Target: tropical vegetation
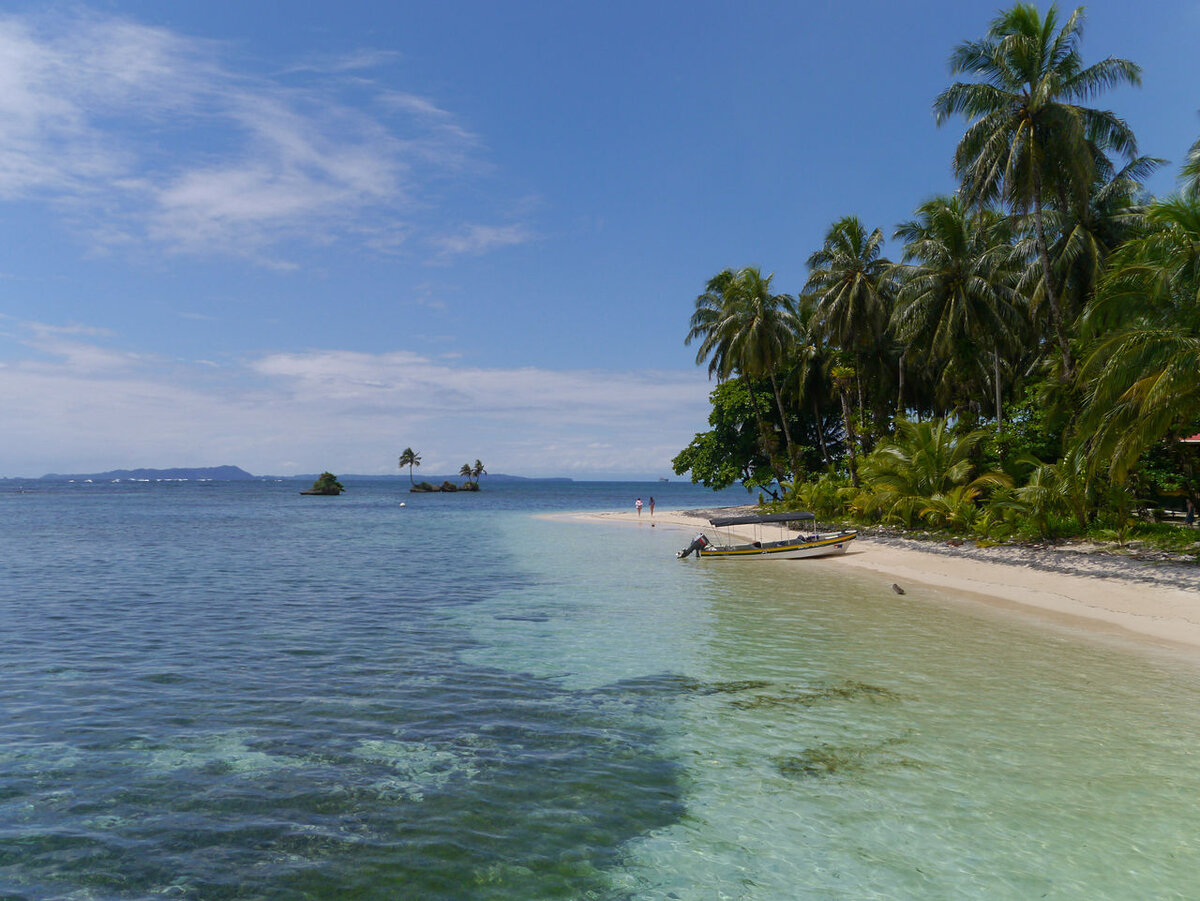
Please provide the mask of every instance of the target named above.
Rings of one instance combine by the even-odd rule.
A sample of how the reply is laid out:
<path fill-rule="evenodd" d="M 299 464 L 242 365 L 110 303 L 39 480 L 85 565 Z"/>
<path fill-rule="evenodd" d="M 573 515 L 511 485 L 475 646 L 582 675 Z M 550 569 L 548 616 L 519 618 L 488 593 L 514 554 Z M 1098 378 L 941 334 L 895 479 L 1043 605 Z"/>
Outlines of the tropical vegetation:
<path fill-rule="evenodd" d="M 413 467 L 420 467 L 422 456 L 410 447 L 406 447 L 399 457 L 398 464 L 401 469 L 405 467 L 409 468 L 411 486 L 410 491 L 415 492 L 430 492 L 479 491 L 479 478 L 487 473 L 484 465 L 478 457 L 473 463 L 464 463 L 459 471 L 459 475 L 468 481 L 460 485 L 445 479 L 441 486 L 436 486 L 429 482 L 423 481 L 417 484 L 413 476 Z"/>
<path fill-rule="evenodd" d="M 314 482 L 312 488 L 306 493 L 321 495 L 330 495 L 334 496 L 339 495 L 345 491 L 344 487 L 333 473 L 326 471 L 321 474 Z"/>
<path fill-rule="evenodd" d="M 398 465 L 401 469 L 406 466 L 409 468 L 410 480 L 415 488 L 416 483 L 413 479 L 413 468 L 419 466 L 421 461 L 421 455 L 413 451 L 412 447 L 406 447 L 399 457 Z"/>
<path fill-rule="evenodd" d="M 948 62 L 953 82 L 932 101 L 936 124 L 964 123 L 951 164 L 958 190 L 919 201 L 911 217 L 889 231 L 850 214 L 836 219 L 806 259 L 808 276 L 795 295 L 779 291 L 772 276 L 753 266 L 723 269 L 708 280 L 695 302 L 684 343 L 697 347 L 696 361 L 715 379 L 708 425 L 674 459 L 675 472 L 717 489 L 739 483 L 782 507 L 811 509 L 820 516 L 1001 540 L 1089 534 L 1128 537 L 1137 524 L 1200 501 L 1200 444 L 1184 440 L 1200 432 L 1200 139 L 1185 151 L 1177 194 L 1152 197 L 1146 181 L 1165 161 L 1141 155 L 1130 125 L 1100 102 L 1109 89 L 1140 84 L 1140 68 L 1116 56 L 1087 64 L 1082 49 L 1083 8 L 1067 16 L 1020 2 L 996 15 L 984 35 L 955 46 Z"/>

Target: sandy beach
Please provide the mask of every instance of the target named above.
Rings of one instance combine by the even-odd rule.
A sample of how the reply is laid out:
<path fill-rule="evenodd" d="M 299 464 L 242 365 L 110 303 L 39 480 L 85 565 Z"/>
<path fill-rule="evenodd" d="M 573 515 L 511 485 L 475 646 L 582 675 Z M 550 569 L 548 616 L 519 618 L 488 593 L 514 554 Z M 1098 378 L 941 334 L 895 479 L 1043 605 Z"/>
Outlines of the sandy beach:
<path fill-rule="evenodd" d="M 1117 629 L 1154 642 L 1200 648 L 1200 566 L 1145 560 L 1073 546 L 1032 548 L 1020 546 L 975 547 L 971 541 L 959 545 L 906 538 L 873 536 L 856 539 L 845 555 L 821 560 L 773 561 L 767 565 L 850 567 L 878 574 L 887 589 L 894 583 L 918 597 L 922 591 L 956 599 L 1022 609 L 1032 615 L 1081 624 L 1108 631 Z M 704 531 L 714 537 L 707 520 L 719 510 L 657 510 L 655 514 L 628 512 L 573 514 L 568 518 L 678 530 L 682 548 L 694 533 Z M 743 508 L 727 508 L 731 514 Z"/>

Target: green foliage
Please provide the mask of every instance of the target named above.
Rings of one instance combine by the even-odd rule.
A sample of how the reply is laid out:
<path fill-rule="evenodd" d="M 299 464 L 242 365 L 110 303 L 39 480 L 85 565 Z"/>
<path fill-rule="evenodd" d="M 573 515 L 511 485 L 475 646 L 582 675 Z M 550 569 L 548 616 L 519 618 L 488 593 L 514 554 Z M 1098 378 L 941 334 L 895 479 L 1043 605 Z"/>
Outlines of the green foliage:
<path fill-rule="evenodd" d="M 962 77 L 934 100 L 939 124 L 959 115 L 967 122 L 953 159 L 959 190 L 925 202 L 894 233 L 905 245 L 902 265 L 884 258 L 884 234 L 850 215 L 833 222 L 809 262 L 804 290 L 795 299 L 772 293 L 771 278 L 751 267 L 717 273 L 697 300 L 686 341 L 700 341 L 697 362 L 718 377 L 709 424 L 674 460 L 675 471 L 712 487 L 787 488 L 784 503 L 828 517 L 971 534 L 982 540 L 1051 539 L 1102 529 L 1125 540 L 1145 517 L 1145 504 L 1188 496 L 1200 502 L 1200 449 L 1177 441 L 1200 429 L 1200 140 L 1189 151 L 1179 196 L 1149 199 L 1144 181 L 1162 161 L 1138 155 L 1134 133 L 1113 112 L 1087 106 L 1110 88 L 1139 83 L 1139 67 L 1115 56 L 1087 66 L 1082 55 L 1082 8 L 1067 16 L 1020 2 L 997 14 L 983 38 L 961 42 L 951 55 L 951 71 Z"/>
<path fill-rule="evenodd" d="M 799 484 L 795 486 L 787 499 L 787 505 L 790 509 L 805 510 L 813 513 L 820 519 L 827 520 L 839 518 L 847 514 L 848 506 L 846 492 L 852 487 L 845 478 L 825 472 L 814 481 Z"/>
<path fill-rule="evenodd" d="M 327 471 L 321 474 L 314 482 L 311 490 L 324 494 L 329 494 L 333 495 L 342 493 L 345 489 L 334 474 Z"/>
<path fill-rule="evenodd" d="M 898 421 L 896 435 L 876 449 L 864 462 L 862 469 L 863 481 L 869 485 L 884 521 L 912 528 L 918 518 L 924 518 L 941 527 L 951 526 L 968 527 L 973 517 L 964 512 L 967 504 L 973 505 L 988 487 L 1009 485 L 1008 476 L 999 472 L 987 472 L 972 480 L 975 466 L 971 456 L 984 435 L 980 430 L 957 434 L 946 419 L 923 422 Z"/>
<path fill-rule="evenodd" d="M 717 490 L 728 487 L 740 481 L 747 489 L 764 488 L 777 497 L 777 492 L 771 487 L 775 481 L 775 473 L 770 458 L 764 454 L 753 411 L 754 404 L 767 405 L 766 399 L 760 396 L 752 399 L 745 381 L 739 380 L 722 382 L 709 394 L 712 407 L 709 418 L 710 430 L 696 435 L 686 448 L 676 455 L 672 462 L 674 472 L 679 476 L 690 472 L 691 480 Z"/>
<path fill-rule="evenodd" d="M 981 444 L 981 458 L 985 465 L 994 468 L 1002 468 L 1011 475 L 1017 475 L 1011 468 L 1023 458 L 1033 458 L 1041 462 L 1053 462 L 1062 457 L 1065 431 L 1069 427 L 1072 410 L 1064 404 L 1056 403 L 1063 393 L 1050 382 L 1042 382 L 1027 387 L 1022 399 L 1005 404 L 1005 420 L 1001 423 L 994 423 L 984 427 L 985 437 Z"/>
<path fill-rule="evenodd" d="M 1112 477 L 1123 481 L 1144 452 L 1165 438 L 1184 437 L 1200 417 L 1200 199 L 1177 198 L 1152 204 L 1147 212 L 1147 233 L 1117 251 L 1096 298 L 1085 313 L 1085 327 L 1100 335 L 1080 374 L 1089 394 L 1081 425 L 1088 438 L 1091 456 L 1097 465 L 1105 461 Z"/>

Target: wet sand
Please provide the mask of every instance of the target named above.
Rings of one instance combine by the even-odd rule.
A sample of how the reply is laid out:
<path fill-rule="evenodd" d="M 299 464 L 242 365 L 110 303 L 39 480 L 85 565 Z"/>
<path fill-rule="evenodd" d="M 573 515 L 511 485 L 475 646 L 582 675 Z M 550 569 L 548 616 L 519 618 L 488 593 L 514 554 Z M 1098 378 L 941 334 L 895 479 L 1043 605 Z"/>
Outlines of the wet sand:
<path fill-rule="evenodd" d="M 907 592 L 917 585 L 948 598 L 1023 608 L 1028 612 L 1061 621 L 1068 620 L 1109 630 L 1116 629 L 1158 642 L 1200 648 L 1200 566 L 1171 562 L 1146 561 L 1082 546 L 1048 547 L 1006 546 L 979 548 L 969 541 L 956 545 L 904 537 L 858 537 L 843 556 L 795 561 L 771 561 L 768 565 L 847 567 L 878 574 L 885 589 L 895 583 Z M 753 507 L 712 510 L 656 510 L 652 519 L 648 512 L 565 514 L 556 517 L 678 530 L 680 549 L 700 530 L 715 538 L 707 519 L 715 515 L 733 515 Z M 749 531 L 741 531 L 742 537 L 755 538 Z"/>

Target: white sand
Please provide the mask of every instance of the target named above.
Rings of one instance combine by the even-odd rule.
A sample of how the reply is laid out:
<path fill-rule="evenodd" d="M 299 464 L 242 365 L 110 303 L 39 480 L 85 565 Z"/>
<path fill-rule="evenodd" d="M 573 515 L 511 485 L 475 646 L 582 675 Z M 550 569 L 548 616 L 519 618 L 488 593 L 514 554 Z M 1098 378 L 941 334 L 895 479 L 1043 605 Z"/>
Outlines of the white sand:
<path fill-rule="evenodd" d="M 1041 548 L 1008 547 L 976 548 L 969 541 L 960 547 L 898 538 L 857 538 L 845 555 L 823 560 L 777 561 L 782 565 L 835 565 L 878 573 L 882 579 L 908 589 L 915 585 L 931 587 L 955 599 L 1023 607 L 1028 612 L 1061 620 L 1066 618 L 1106 629 L 1116 628 L 1155 641 L 1200 648 L 1200 567 L 1183 564 L 1154 564 L 1113 555 Z M 700 530 L 715 538 L 707 519 L 714 511 L 657 510 L 652 519 L 648 512 L 572 514 L 568 517 L 582 521 L 627 522 L 679 531 L 681 548 Z"/>

